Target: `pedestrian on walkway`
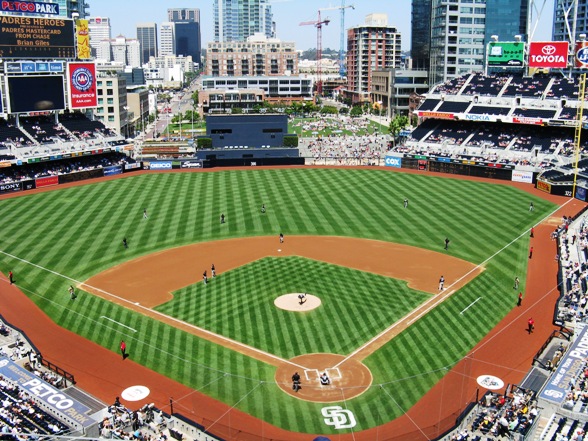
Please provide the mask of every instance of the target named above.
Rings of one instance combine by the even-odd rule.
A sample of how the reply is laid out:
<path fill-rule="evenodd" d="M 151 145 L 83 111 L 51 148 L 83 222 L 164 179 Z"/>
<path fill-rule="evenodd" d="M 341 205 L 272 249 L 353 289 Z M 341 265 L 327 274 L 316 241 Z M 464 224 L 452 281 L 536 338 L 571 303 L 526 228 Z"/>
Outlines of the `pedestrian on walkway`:
<path fill-rule="evenodd" d="M 13 273 L 14 272 L 10 271 L 9 270 L 8 277 L 10 284 L 11 286 L 14 282 L 13 277 Z"/>
<path fill-rule="evenodd" d="M 530 231 L 530 237 L 533 238 L 534 236 L 534 227 L 532 227 Z"/>
<path fill-rule="evenodd" d="M 532 259 L 533 251 L 533 247 L 530 247 L 529 255 L 529 259 Z"/>
<path fill-rule="evenodd" d="M 522 305 L 522 301 L 523 295 L 522 297 L 522 292 L 519 292 L 517 304 L 517 306 L 521 307 L 520 306 Z"/>
<path fill-rule="evenodd" d="M 124 340 L 121 340 L 120 345 L 120 349 L 122 356 L 123 360 L 127 357 L 126 348 L 126 344 Z"/>

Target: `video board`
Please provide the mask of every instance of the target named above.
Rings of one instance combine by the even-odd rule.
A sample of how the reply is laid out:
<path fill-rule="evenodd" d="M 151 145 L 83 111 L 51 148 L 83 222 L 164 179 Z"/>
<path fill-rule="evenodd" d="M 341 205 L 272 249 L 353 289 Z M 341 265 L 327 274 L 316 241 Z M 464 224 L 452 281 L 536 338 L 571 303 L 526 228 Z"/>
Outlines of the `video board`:
<path fill-rule="evenodd" d="M 0 15 L 0 58 L 67 58 L 74 59 L 76 55 L 76 48 L 74 22 L 69 19 L 40 18 L 27 16 L 18 16 Z"/>
<path fill-rule="evenodd" d="M 65 109 L 65 92 L 64 79 L 63 75 L 33 75 L 29 76 L 7 76 L 8 109 L 8 113 L 18 113 L 39 112 Z"/>

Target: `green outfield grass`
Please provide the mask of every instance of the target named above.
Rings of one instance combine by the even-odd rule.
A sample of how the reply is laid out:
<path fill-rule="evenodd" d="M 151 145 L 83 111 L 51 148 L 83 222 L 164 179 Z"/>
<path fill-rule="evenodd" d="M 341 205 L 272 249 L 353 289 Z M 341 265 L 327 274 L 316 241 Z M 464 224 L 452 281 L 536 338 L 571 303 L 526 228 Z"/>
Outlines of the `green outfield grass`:
<path fill-rule="evenodd" d="M 174 293 L 174 299 L 157 308 L 161 312 L 286 359 L 302 354 L 327 353 L 348 354 L 412 310 L 420 303 L 426 300 L 430 295 L 409 289 L 405 282 L 364 272 L 297 257 L 267 258 L 254 262 L 210 280 L 206 285 L 202 282 Z M 275 298 L 283 294 L 305 292 L 319 296 L 323 307 L 304 314 L 277 309 L 273 303 Z"/>
<path fill-rule="evenodd" d="M 0 201 L 0 271 L 14 271 L 20 287 L 59 324 L 116 352 L 121 337 L 127 341 L 133 360 L 286 430 L 313 433 L 341 433 L 325 424 L 319 410 L 325 405 L 304 402 L 285 395 L 274 383 L 274 368 L 83 292 L 73 303 L 66 290 L 73 280 L 82 281 L 111 266 L 159 250 L 195 242 L 256 235 L 338 235 L 397 242 L 442 252 L 444 237 L 451 238 L 449 254 L 479 264 L 484 263 L 485 272 L 365 360 L 374 377 L 374 387 L 359 397 L 340 404 L 354 412 L 357 422 L 354 432 L 380 425 L 403 414 L 513 308 L 517 299 L 511 284 L 516 275 L 524 282 L 528 258 L 528 229 L 556 208 L 550 203 L 507 186 L 373 169 L 278 169 L 143 175 Z M 371 305 L 358 305 L 358 312 L 339 309 L 333 315 L 316 314 L 320 324 L 308 320 L 308 326 L 336 326 L 327 322 L 336 314 L 339 327 L 354 323 L 361 331 L 345 330 L 361 341 L 424 299 L 422 293 L 400 291 L 404 297 L 399 311 L 378 288 L 406 290 L 403 282 L 299 258 L 264 259 L 222 275 L 208 285 L 229 298 L 225 303 L 208 300 L 209 314 L 195 308 L 186 296 L 202 289 L 199 284 L 183 289 L 175 300 L 159 308 L 202 324 L 285 357 L 304 351 L 326 350 L 349 352 L 355 345 L 351 340 L 341 342 L 313 341 L 295 348 L 285 339 L 271 339 L 261 332 L 280 332 L 284 316 L 259 301 L 271 299 L 271 290 L 260 285 L 273 283 L 276 290 L 324 291 L 326 296 L 334 296 L 341 277 L 352 296 L 368 295 L 378 300 L 376 314 Z M 248 303 L 250 292 L 240 297 L 237 287 L 212 285 L 223 280 L 256 290 L 257 304 Z M 234 308 L 244 308 L 260 326 L 246 328 Z M 283 274 L 282 278 L 250 279 L 269 266 Z M 308 276 L 326 267 L 337 274 L 336 278 Z M 137 330 L 135 334 L 100 317 L 106 316 Z M 261 324 L 257 314 L 265 314 L 275 321 Z M 459 312 L 481 296 L 480 300 L 464 314 Z M 125 251 L 120 243 L 126 236 L 131 247 Z M 227 216 L 227 223 L 221 226 L 218 221 L 221 212 Z M 261 217 L 258 209 L 264 202 L 268 212 Z M 142 221 L 143 207 L 149 210 L 149 220 Z M 406 196 L 411 201 L 408 210 L 403 208 L 402 202 Z M 535 212 L 528 212 L 529 201 L 534 201 Z M 296 326 L 304 326 L 303 319 L 296 318 Z"/>

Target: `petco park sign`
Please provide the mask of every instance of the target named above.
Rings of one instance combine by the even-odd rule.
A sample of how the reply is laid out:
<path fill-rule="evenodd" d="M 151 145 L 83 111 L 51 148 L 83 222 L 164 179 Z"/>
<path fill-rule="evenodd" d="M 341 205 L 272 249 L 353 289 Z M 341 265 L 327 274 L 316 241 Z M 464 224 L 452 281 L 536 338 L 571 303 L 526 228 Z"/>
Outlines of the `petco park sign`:
<path fill-rule="evenodd" d="M 542 68 L 565 68 L 567 65 L 567 60 L 569 44 L 568 42 L 531 42 L 529 46 L 529 67 Z"/>

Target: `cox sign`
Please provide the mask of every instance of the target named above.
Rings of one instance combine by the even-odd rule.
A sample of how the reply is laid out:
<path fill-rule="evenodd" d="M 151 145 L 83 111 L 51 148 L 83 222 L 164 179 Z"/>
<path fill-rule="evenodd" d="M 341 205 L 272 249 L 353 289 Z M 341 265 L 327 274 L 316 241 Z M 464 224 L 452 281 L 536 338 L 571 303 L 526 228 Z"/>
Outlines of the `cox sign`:
<path fill-rule="evenodd" d="M 569 44 L 568 42 L 531 42 L 529 46 L 529 67 L 542 68 L 565 68 L 567 65 L 567 59 Z"/>
<path fill-rule="evenodd" d="M 575 62 L 575 67 L 582 68 L 588 68 L 588 41 L 585 41 L 576 43 Z"/>
<path fill-rule="evenodd" d="M 391 167 L 401 168 L 401 157 L 387 156 L 386 155 L 385 161 L 385 165 Z"/>

